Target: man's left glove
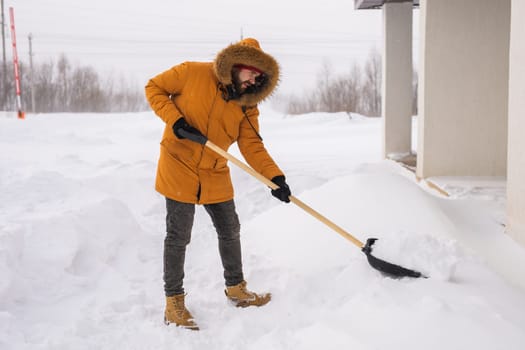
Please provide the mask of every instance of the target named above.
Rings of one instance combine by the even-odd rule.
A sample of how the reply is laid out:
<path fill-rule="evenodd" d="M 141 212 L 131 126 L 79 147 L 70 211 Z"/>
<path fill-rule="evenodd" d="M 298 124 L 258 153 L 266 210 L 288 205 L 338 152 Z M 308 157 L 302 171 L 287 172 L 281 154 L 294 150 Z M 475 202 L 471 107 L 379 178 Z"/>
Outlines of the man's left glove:
<path fill-rule="evenodd" d="M 279 188 L 274 190 L 272 188 L 271 193 L 274 197 L 275 197 L 284 202 L 289 203 L 290 201 L 291 192 L 289 187 L 285 180 L 285 176 L 281 175 L 277 176 L 276 176 L 271 179 L 272 182 L 279 186 Z"/>
<path fill-rule="evenodd" d="M 188 124 L 183 116 L 176 121 L 172 127 L 172 129 L 177 138 L 182 139 L 188 139 L 192 141 L 197 142 L 201 144 L 205 144 L 207 140 L 205 136 L 196 128 Z"/>

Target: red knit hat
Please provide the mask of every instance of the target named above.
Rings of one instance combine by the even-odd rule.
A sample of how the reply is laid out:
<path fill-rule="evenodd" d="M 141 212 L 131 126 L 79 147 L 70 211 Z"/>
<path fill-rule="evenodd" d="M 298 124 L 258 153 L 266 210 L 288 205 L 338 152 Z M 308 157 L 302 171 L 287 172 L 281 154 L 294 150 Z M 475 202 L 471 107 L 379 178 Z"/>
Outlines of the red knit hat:
<path fill-rule="evenodd" d="M 234 67 L 241 69 L 245 69 L 254 71 L 259 73 L 260 74 L 264 74 L 264 72 L 260 69 L 256 67 L 248 65 L 240 64 L 235 64 Z"/>

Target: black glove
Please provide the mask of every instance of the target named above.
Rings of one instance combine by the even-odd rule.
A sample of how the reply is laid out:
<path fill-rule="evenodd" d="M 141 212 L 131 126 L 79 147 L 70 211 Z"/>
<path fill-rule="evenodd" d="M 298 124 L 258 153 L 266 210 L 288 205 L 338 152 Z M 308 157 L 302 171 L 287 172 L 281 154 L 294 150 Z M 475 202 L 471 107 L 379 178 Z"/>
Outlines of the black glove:
<path fill-rule="evenodd" d="M 285 202 L 288 203 L 290 202 L 290 198 L 291 192 L 289 187 L 285 180 L 285 176 L 281 175 L 279 175 L 271 179 L 271 181 L 275 184 L 279 186 L 279 188 L 274 190 L 272 188 L 271 193 L 272 195 L 280 200 Z"/>
<path fill-rule="evenodd" d="M 205 136 L 196 128 L 188 124 L 183 116 L 176 121 L 172 127 L 172 129 L 177 138 L 182 139 L 186 138 L 198 143 L 205 144 L 207 140 Z"/>

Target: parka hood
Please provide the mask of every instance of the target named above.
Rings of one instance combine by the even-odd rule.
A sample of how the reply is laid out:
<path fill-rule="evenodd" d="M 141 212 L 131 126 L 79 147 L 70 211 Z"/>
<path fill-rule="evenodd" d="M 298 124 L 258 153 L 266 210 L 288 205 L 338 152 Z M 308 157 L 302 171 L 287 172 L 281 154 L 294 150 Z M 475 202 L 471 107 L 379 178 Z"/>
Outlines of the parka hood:
<path fill-rule="evenodd" d="M 278 84 L 279 80 L 279 66 L 277 62 L 273 57 L 262 50 L 257 40 L 253 38 L 246 38 L 237 43 L 230 45 L 218 53 L 213 63 L 214 72 L 220 83 L 227 87 L 232 85 L 232 69 L 234 65 L 242 65 L 253 66 L 264 72 L 267 77 L 267 83 L 255 92 L 242 94 L 236 102 L 242 106 L 253 106 L 270 96 Z"/>

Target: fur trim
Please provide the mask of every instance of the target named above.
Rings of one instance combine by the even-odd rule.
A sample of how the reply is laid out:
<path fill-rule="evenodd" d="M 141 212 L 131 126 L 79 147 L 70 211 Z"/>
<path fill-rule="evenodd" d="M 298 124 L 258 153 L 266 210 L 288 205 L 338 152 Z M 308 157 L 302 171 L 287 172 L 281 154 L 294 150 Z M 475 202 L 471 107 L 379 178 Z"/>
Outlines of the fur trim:
<path fill-rule="evenodd" d="M 235 64 L 239 64 L 253 66 L 263 71 L 268 78 L 268 82 L 263 88 L 256 92 L 244 94 L 236 101 L 239 105 L 246 106 L 254 106 L 270 96 L 279 83 L 279 66 L 276 60 L 270 55 L 262 51 L 257 40 L 252 38 L 248 38 L 236 43 L 230 45 L 218 53 L 213 63 L 213 68 L 219 82 L 225 86 L 232 85 L 232 69 Z"/>

